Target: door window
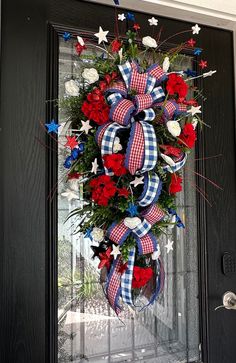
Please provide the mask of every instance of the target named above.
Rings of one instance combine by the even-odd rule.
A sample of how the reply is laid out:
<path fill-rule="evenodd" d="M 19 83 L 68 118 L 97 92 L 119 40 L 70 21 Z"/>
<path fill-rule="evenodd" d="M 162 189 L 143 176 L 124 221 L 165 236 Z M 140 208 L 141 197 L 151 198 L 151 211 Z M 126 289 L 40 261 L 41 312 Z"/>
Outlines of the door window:
<path fill-rule="evenodd" d="M 60 133 L 58 147 L 58 282 L 58 362 L 92 362 L 96 363 L 109 362 L 157 362 L 157 358 L 163 363 L 176 363 L 193 362 L 199 360 L 198 264 L 197 223 L 196 200 L 196 189 L 194 173 L 195 163 L 194 151 L 189 158 L 187 166 L 184 170 L 183 192 L 179 193 L 177 201 L 178 211 L 187 228 L 168 230 L 169 235 L 163 237 L 159 240 L 161 251 L 165 265 L 166 277 L 164 292 L 154 305 L 139 313 L 126 308 L 121 315 L 119 320 L 107 303 L 99 279 L 98 260 L 92 260 L 91 241 L 76 232 L 77 226 L 80 221 L 77 217 L 71 218 L 65 223 L 68 215 L 73 209 L 83 207 L 83 191 L 82 186 L 71 185 L 72 190 L 77 187 L 81 199 L 69 202 L 65 196 L 69 184 L 65 182 L 67 173 L 63 166 L 65 156 L 65 135 L 68 135 L 68 121 L 64 113 L 62 101 L 59 111 L 59 124 L 65 124 Z M 67 97 L 65 83 L 73 78 L 80 82 L 82 62 L 92 62 L 91 56 L 95 49 L 88 48 L 80 58 L 76 55 L 73 38 L 66 42 L 60 36 L 59 43 L 59 100 Z M 192 67 L 192 58 L 184 55 L 177 58 L 175 66 L 177 70 L 184 70 Z M 173 251 L 167 252 L 168 241 L 173 241 Z"/>

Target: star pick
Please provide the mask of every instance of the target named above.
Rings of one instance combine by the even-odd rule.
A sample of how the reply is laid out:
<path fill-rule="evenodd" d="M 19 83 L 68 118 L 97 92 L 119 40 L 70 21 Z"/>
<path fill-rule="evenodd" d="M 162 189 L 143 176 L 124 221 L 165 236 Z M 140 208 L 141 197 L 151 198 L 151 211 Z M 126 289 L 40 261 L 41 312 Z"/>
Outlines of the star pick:
<path fill-rule="evenodd" d="M 139 185 L 145 183 L 143 182 L 144 176 L 140 176 L 142 177 L 135 177 L 135 179 L 131 182 L 129 183 L 133 185 L 135 186 L 133 187 L 137 187 Z"/>
<path fill-rule="evenodd" d="M 132 203 L 129 203 L 128 207 L 126 211 L 130 214 L 131 217 L 137 216 L 138 214 L 137 206 Z"/>
<path fill-rule="evenodd" d="M 71 39 L 71 34 L 69 32 L 64 32 L 63 37 L 63 38 L 65 42 Z"/>
<path fill-rule="evenodd" d="M 100 25 L 99 27 L 99 32 L 95 34 L 94 34 L 98 39 L 98 44 L 99 44 L 104 41 L 104 42 L 108 42 L 107 37 L 106 37 L 109 32 L 110 31 L 104 31 Z"/>
<path fill-rule="evenodd" d="M 74 199 L 79 199 L 79 197 L 77 193 L 74 192 L 76 191 L 73 191 L 67 188 L 65 192 L 61 193 L 61 196 L 66 197 L 68 201 L 69 202 L 73 200 Z"/>
<path fill-rule="evenodd" d="M 97 160 L 97 159 L 96 157 L 92 163 L 92 167 L 91 172 L 95 174 L 97 174 L 98 165 Z"/>
<path fill-rule="evenodd" d="M 52 121 L 48 124 L 46 123 L 45 125 L 47 128 L 48 133 L 55 132 L 57 135 L 58 131 L 58 128 L 61 126 L 57 124 L 53 118 Z"/>
<path fill-rule="evenodd" d="M 192 106 L 188 112 L 190 112 L 192 115 L 193 116 L 198 113 L 200 114 L 201 112 L 200 108 L 202 107 L 200 106 L 196 106 L 198 107 Z"/>
<path fill-rule="evenodd" d="M 216 70 L 212 71 L 211 69 L 209 72 L 203 73 L 203 78 L 205 78 L 211 76 L 217 72 Z"/>
<path fill-rule="evenodd" d="M 173 251 L 173 245 L 174 241 L 168 240 L 167 246 L 166 244 L 165 247 L 167 249 L 167 253 L 168 255 L 170 251 Z"/>
<path fill-rule="evenodd" d="M 195 48 L 194 53 L 194 55 L 200 55 L 202 53 L 202 49 L 198 48 Z"/>
<path fill-rule="evenodd" d="M 153 18 L 148 19 L 149 25 L 152 26 L 157 26 L 158 24 L 158 19 L 154 18 L 156 17 L 151 17 Z"/>
<path fill-rule="evenodd" d="M 65 147 L 71 147 L 69 148 L 74 149 L 77 145 L 78 147 L 78 142 L 76 140 L 76 136 L 66 136 L 67 140 L 67 144 L 66 142 Z"/>
<path fill-rule="evenodd" d="M 111 251 L 110 255 L 113 255 L 115 260 L 116 260 L 117 256 L 121 254 L 121 253 L 119 249 L 119 245 L 115 246 L 117 245 L 113 245 L 112 248 L 112 253 Z"/>
<path fill-rule="evenodd" d="M 90 129 L 92 129 L 92 125 L 91 127 L 90 122 L 89 120 L 85 121 L 81 120 L 82 126 L 79 130 L 79 131 L 83 131 L 87 134 L 88 134 Z"/>
<path fill-rule="evenodd" d="M 196 41 L 192 38 L 188 40 L 187 43 L 190 47 L 194 47 L 194 46 L 196 43 Z"/>
<path fill-rule="evenodd" d="M 140 29 L 140 25 L 137 23 L 136 23 L 133 25 L 133 29 L 136 31 L 138 31 Z"/>
<path fill-rule="evenodd" d="M 206 68 L 207 66 L 207 61 L 205 60 L 201 60 L 199 63 L 199 67 L 202 69 Z"/>
<path fill-rule="evenodd" d="M 192 26 L 192 34 L 199 34 L 199 33 L 201 29 L 198 25 L 199 24 L 194 24 L 196 25 Z"/>
<path fill-rule="evenodd" d="M 118 14 L 118 20 L 123 22 L 126 18 L 123 12 L 122 14 Z"/>

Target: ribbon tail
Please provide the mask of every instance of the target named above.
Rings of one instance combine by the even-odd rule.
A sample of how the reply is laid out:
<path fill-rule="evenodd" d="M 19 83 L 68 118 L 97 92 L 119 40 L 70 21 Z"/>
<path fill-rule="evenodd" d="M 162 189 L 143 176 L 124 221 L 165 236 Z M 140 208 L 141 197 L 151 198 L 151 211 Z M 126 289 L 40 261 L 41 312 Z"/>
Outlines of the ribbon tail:
<path fill-rule="evenodd" d="M 121 308 L 119 304 L 119 299 L 121 295 L 121 279 L 120 268 L 122 264 L 122 260 L 120 256 L 115 259 L 113 263 L 110 271 L 108 275 L 106 287 L 106 296 L 110 305 L 117 315 L 119 315 L 122 309 Z"/>
<path fill-rule="evenodd" d="M 124 272 L 121 278 L 121 293 L 123 301 L 129 305 L 134 306 L 132 295 L 132 286 L 133 272 L 135 257 L 135 247 L 131 249 L 129 253 L 128 263 L 126 271 Z"/>

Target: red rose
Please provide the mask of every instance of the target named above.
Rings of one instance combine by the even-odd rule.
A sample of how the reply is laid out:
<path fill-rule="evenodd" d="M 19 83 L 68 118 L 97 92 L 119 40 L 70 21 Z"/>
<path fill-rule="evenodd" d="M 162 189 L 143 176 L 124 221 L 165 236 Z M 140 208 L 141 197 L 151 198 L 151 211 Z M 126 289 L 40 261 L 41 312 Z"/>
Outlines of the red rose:
<path fill-rule="evenodd" d="M 109 106 L 106 104 L 105 99 L 100 89 L 96 88 L 93 91 L 87 95 L 87 100 L 83 102 L 81 109 L 85 116 L 90 119 L 97 123 L 98 125 L 102 125 L 107 122 L 108 122 L 109 118 Z"/>
<path fill-rule="evenodd" d="M 132 288 L 140 288 L 146 285 L 147 282 L 151 279 L 153 275 L 153 271 L 151 267 L 146 268 L 142 268 L 138 266 L 134 266 L 133 273 Z"/>
<path fill-rule="evenodd" d="M 92 193 L 92 200 L 98 204 L 99 205 L 107 206 L 109 201 L 115 194 L 117 190 L 116 186 L 114 181 L 112 181 L 111 177 L 106 175 L 102 175 L 90 181 L 89 185 L 90 185 Z"/>
<path fill-rule="evenodd" d="M 196 139 L 196 133 L 192 124 L 188 123 L 187 125 L 186 123 L 182 131 L 182 132 L 179 137 L 179 143 L 182 144 L 187 147 L 190 148 L 194 147 L 194 146 Z"/>
<path fill-rule="evenodd" d="M 113 52 L 117 53 L 120 49 L 122 45 L 122 44 L 118 39 L 114 39 L 111 44 L 112 49 L 112 53 Z"/>
<path fill-rule="evenodd" d="M 174 73 L 168 76 L 168 80 L 167 83 L 166 88 L 169 94 L 169 95 L 173 95 L 177 94 L 179 98 L 185 98 L 187 94 L 188 90 L 188 86 L 185 82 L 182 77 Z"/>
<path fill-rule="evenodd" d="M 170 194 L 174 194 L 178 192 L 182 191 L 182 187 L 181 182 L 182 184 L 182 178 L 176 174 L 174 173 L 172 174 L 171 175 L 171 182 L 169 188 L 169 192 Z"/>
<path fill-rule="evenodd" d="M 116 154 L 106 155 L 103 156 L 104 164 L 104 165 L 107 169 L 111 169 L 114 173 L 114 175 L 119 176 L 123 175 L 127 173 L 127 169 L 124 166 L 125 155 L 117 153 Z"/>

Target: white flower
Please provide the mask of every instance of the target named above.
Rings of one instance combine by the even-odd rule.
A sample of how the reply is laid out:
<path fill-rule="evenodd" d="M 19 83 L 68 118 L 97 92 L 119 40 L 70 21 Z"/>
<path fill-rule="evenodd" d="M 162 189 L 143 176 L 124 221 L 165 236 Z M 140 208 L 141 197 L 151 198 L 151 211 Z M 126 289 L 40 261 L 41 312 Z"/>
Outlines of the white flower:
<path fill-rule="evenodd" d="M 122 150 L 122 144 L 121 146 L 119 137 L 115 137 L 113 148 L 113 152 L 116 153 Z"/>
<path fill-rule="evenodd" d="M 80 45 L 83 46 L 85 45 L 83 38 L 79 36 L 77 36 L 77 40 Z"/>
<path fill-rule="evenodd" d="M 179 121 L 173 121 L 171 120 L 166 123 L 168 131 L 170 132 L 172 136 L 176 137 L 180 135 L 181 131 L 181 128 L 178 122 Z"/>
<path fill-rule="evenodd" d="M 160 155 L 165 162 L 172 167 L 175 166 L 175 163 L 172 159 L 172 158 L 166 155 L 161 153 Z"/>
<path fill-rule="evenodd" d="M 149 36 L 145 36 L 147 37 L 143 37 L 142 40 L 142 44 L 147 47 L 154 48 L 158 47 L 157 46 L 157 43 L 155 39 Z"/>
<path fill-rule="evenodd" d="M 91 233 L 91 235 L 93 239 L 94 242 L 98 242 L 98 243 L 103 241 L 104 237 L 104 233 L 103 229 L 95 227 L 94 227 Z"/>
<path fill-rule="evenodd" d="M 96 69 L 94 68 L 85 68 L 82 74 L 82 77 L 90 84 L 91 84 L 99 80 L 99 75 Z"/>
<path fill-rule="evenodd" d="M 70 79 L 72 80 L 65 82 L 65 90 L 67 95 L 74 96 L 78 96 L 79 94 L 79 88 L 77 84 L 74 80 Z"/>
<path fill-rule="evenodd" d="M 163 63 L 162 67 L 164 72 L 167 72 L 169 68 L 170 64 L 169 57 L 165 57 Z"/>

